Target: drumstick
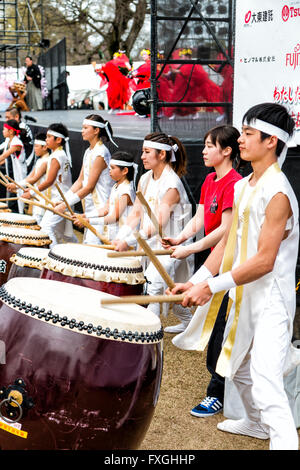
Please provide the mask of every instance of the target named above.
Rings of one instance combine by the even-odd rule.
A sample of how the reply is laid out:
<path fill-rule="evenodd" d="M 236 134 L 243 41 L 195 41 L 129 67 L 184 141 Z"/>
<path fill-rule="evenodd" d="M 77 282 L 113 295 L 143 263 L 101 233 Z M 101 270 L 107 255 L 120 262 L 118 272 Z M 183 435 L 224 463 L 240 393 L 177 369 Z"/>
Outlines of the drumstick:
<path fill-rule="evenodd" d="M 166 283 L 169 288 L 172 289 L 176 286 L 174 282 L 167 272 L 154 253 L 146 241 L 140 236 L 139 232 L 137 232 L 134 234 L 138 242 L 141 247 L 145 252 L 150 259 L 150 260 L 154 265 Z"/>
<path fill-rule="evenodd" d="M 43 199 L 49 204 L 51 204 L 54 208 L 55 206 L 55 205 L 51 199 L 50 199 L 35 187 L 29 183 L 27 181 L 27 186 L 31 189 Z"/>
<path fill-rule="evenodd" d="M 9 181 L 14 184 L 20 189 L 24 192 L 26 189 L 23 187 L 18 183 L 10 177 L 7 175 L 6 174 L 6 179 L 7 177 Z"/>
<path fill-rule="evenodd" d="M 114 298 L 101 299 L 100 303 L 102 307 L 105 305 L 122 304 L 133 303 L 138 304 L 161 303 L 178 302 L 182 302 L 184 298 L 184 294 L 179 294 L 177 295 L 168 295 L 146 296 L 126 296 Z"/>
<path fill-rule="evenodd" d="M 7 184 L 1 179 L 0 178 L 0 182 L 3 186 L 7 187 L 9 185 Z"/>
<path fill-rule="evenodd" d="M 163 239 L 162 228 L 157 219 L 143 195 L 140 191 L 137 191 L 136 194 L 142 205 L 152 222 L 158 232 L 159 236 Z"/>
<path fill-rule="evenodd" d="M 6 178 L 4 174 L 0 171 L 0 175 L 3 180 L 6 184 L 9 184 L 9 182 Z"/>
<path fill-rule="evenodd" d="M 147 256 L 147 254 L 145 251 L 141 250 L 136 250 L 138 251 L 126 251 L 120 252 L 108 253 L 108 255 L 107 256 L 111 258 L 123 257 L 132 256 Z M 161 249 L 163 250 L 152 250 L 155 255 L 169 255 L 173 253 L 173 250 L 165 250 Z"/>
<path fill-rule="evenodd" d="M 87 228 L 95 235 L 99 238 L 102 243 L 107 245 L 111 245 L 110 241 L 107 239 L 96 230 L 86 219 L 79 214 L 76 214 L 76 216 L 86 228 Z"/>
<path fill-rule="evenodd" d="M 80 244 L 86 246 L 90 247 L 94 247 L 104 249 L 110 250 L 114 250 L 114 246 L 112 245 L 107 245 L 101 244 L 103 245 L 90 244 L 82 243 Z M 78 243 L 68 243 L 70 244 L 74 244 L 78 246 Z"/>
<path fill-rule="evenodd" d="M 27 199 L 20 197 L 18 199 L 27 204 L 29 204 L 37 206 L 50 211 L 57 215 L 58 215 L 68 220 L 71 220 L 72 222 L 72 217 L 69 216 L 65 214 L 59 212 L 54 209 L 53 207 L 47 206 L 38 202 L 37 202 Z"/>
<path fill-rule="evenodd" d="M 0 200 L 1 202 L 6 201 L 18 200 L 20 198 L 18 197 L 13 197 L 9 198 L 0 198 Z"/>
<path fill-rule="evenodd" d="M 66 206 L 71 214 L 72 215 L 74 215 L 74 213 L 66 199 L 61 189 L 57 183 L 55 183 L 55 187 L 56 187 Z"/>

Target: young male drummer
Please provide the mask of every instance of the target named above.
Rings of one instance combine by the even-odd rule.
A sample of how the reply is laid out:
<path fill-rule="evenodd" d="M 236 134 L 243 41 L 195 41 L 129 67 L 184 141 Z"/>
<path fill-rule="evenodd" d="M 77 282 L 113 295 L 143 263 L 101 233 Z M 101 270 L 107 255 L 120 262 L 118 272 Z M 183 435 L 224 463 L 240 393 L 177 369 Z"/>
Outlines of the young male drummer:
<path fill-rule="evenodd" d="M 207 280 L 193 286 L 189 283 L 174 287 L 172 294 L 185 290 L 183 306 L 200 305 L 186 331 L 172 339 L 174 344 L 183 349 L 194 349 L 203 350 L 211 332 L 218 307 L 223 296 L 228 289 L 231 303 L 222 349 L 216 370 L 222 375 L 232 378 L 239 392 L 246 411 L 246 418 L 239 420 L 226 420 L 218 425 L 219 430 L 265 439 L 270 438 L 270 450 L 298 450 L 298 437 L 293 417 L 284 388 L 283 377 L 290 351 L 299 352 L 291 344 L 292 327 L 295 310 L 295 272 L 299 239 L 298 206 L 295 195 L 286 177 L 280 168 L 284 160 L 288 141 L 293 132 L 294 122 L 282 105 L 264 103 L 251 108 L 244 116 L 242 134 L 239 140 L 241 157 L 252 163 L 253 173 L 236 184 L 232 225 L 201 268 L 206 274 Z"/>

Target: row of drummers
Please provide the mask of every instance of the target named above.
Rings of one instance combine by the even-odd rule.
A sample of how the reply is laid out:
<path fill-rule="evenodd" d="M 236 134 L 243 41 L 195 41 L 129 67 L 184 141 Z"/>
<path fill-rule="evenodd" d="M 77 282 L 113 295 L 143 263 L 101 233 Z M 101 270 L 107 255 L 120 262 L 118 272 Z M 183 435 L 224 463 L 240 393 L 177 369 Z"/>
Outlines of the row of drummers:
<path fill-rule="evenodd" d="M 162 330 L 159 318 L 141 305 L 130 303 L 114 305 L 111 301 L 121 296 L 138 297 L 142 293 L 145 280 L 140 257 L 108 257 L 114 251 L 86 244 L 61 243 L 50 248 L 51 241 L 31 215 L 9 212 L 0 212 L 0 258 L 2 267 L 0 293 L 0 446 L 2 450 L 79 450 L 138 449 L 149 427 L 159 395 L 162 372 Z"/>

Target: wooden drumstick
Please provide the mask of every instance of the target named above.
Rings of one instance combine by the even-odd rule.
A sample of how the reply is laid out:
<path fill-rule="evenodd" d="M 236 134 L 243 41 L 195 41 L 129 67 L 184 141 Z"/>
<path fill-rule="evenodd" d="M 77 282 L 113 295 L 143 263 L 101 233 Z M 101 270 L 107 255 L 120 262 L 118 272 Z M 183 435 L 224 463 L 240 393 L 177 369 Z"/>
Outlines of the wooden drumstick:
<path fill-rule="evenodd" d="M 61 189 L 57 183 L 55 183 L 55 186 L 63 200 L 63 201 L 71 214 L 72 215 L 74 215 L 74 211 L 72 210 L 63 193 Z"/>
<path fill-rule="evenodd" d="M 108 255 L 107 256 L 111 258 L 123 257 L 132 256 L 147 256 L 147 254 L 145 251 L 141 250 L 137 250 L 135 251 L 126 251 L 120 252 L 108 253 Z M 163 250 L 152 250 L 155 255 L 169 255 L 173 253 L 173 250 L 165 250 L 161 249 Z"/>
<path fill-rule="evenodd" d="M 57 215 L 58 215 L 68 220 L 73 220 L 72 217 L 65 214 L 59 212 L 54 209 L 53 207 L 47 206 L 38 202 L 30 200 L 25 198 L 19 197 L 18 199 L 25 203 L 30 205 L 34 205 L 50 211 Z"/>
<path fill-rule="evenodd" d="M 6 183 L 1 179 L 0 180 L 0 184 L 1 184 L 6 187 L 9 185 Z"/>
<path fill-rule="evenodd" d="M 47 203 L 52 205 L 52 207 L 55 207 L 55 205 L 51 199 L 50 199 L 35 187 L 29 183 L 27 181 L 27 186 L 31 189 L 43 199 L 44 199 Z"/>
<path fill-rule="evenodd" d="M 9 184 L 9 182 L 6 178 L 6 177 L 0 170 L 0 175 L 3 180 L 6 184 Z"/>
<path fill-rule="evenodd" d="M 126 296 L 114 298 L 101 299 L 100 304 L 102 306 L 106 305 L 134 303 L 135 304 L 163 303 L 168 302 L 166 303 L 173 302 L 181 302 L 185 299 L 183 294 L 179 294 L 177 295 L 168 295 L 146 296 Z"/>
<path fill-rule="evenodd" d="M 136 195 L 140 201 L 144 209 L 145 210 L 156 229 L 157 230 L 160 237 L 163 238 L 162 228 L 157 219 L 143 195 L 139 190 L 138 192 L 137 190 Z"/>
<path fill-rule="evenodd" d="M 160 274 L 166 283 L 169 288 L 172 289 L 176 286 L 174 282 L 163 266 L 158 259 L 146 241 L 140 236 L 139 232 L 137 232 L 134 234 L 137 240 L 137 241 L 141 247 L 145 252 Z"/>
<path fill-rule="evenodd" d="M 1 203 L 2 202 L 7 201 L 17 200 L 20 198 L 16 196 L 17 197 L 5 198 L 0 198 Z"/>
<path fill-rule="evenodd" d="M 76 214 L 76 216 L 86 228 L 87 228 L 95 235 L 99 238 L 102 243 L 107 245 L 111 245 L 110 241 L 107 239 L 94 228 L 84 217 L 79 214 Z"/>
<path fill-rule="evenodd" d="M 105 244 L 100 245 L 92 244 L 80 243 L 81 245 L 91 247 L 99 248 L 109 250 L 114 250 L 114 246 L 112 245 L 103 245 Z M 78 246 L 78 243 L 67 243 L 70 244 L 74 244 Z"/>

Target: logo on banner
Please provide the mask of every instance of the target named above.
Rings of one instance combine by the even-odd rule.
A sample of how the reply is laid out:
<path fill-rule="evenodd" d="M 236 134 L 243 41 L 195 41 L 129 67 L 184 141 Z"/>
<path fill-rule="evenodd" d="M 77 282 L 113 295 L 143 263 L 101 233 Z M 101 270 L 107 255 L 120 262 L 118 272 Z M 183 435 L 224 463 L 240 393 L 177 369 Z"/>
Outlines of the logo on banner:
<path fill-rule="evenodd" d="M 285 5 L 282 9 L 282 18 L 284 22 L 286 22 L 291 18 L 300 17 L 300 8 L 290 7 L 287 5 Z"/>
<path fill-rule="evenodd" d="M 251 19 L 251 11 L 248 11 L 245 16 L 245 22 L 247 25 L 250 21 Z"/>
<path fill-rule="evenodd" d="M 300 44 L 298 43 L 294 48 L 294 52 L 286 54 L 286 67 L 291 67 L 295 70 L 300 64 Z"/>
<path fill-rule="evenodd" d="M 272 22 L 273 20 L 273 10 L 253 11 L 249 10 L 245 15 L 244 22 L 244 26 L 250 26 L 257 23 L 261 23 Z"/>

